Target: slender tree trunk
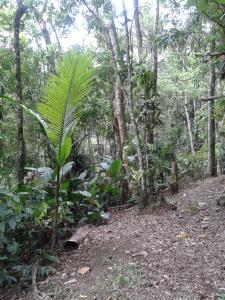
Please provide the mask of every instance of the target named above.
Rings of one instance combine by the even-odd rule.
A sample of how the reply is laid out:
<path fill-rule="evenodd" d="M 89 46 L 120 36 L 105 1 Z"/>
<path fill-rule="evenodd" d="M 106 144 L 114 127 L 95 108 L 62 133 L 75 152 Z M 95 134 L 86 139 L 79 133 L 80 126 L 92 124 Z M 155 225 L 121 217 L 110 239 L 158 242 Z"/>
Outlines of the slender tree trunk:
<path fill-rule="evenodd" d="M 215 147 L 215 127 L 214 106 L 214 100 L 210 100 L 212 101 L 208 101 L 208 174 L 211 176 L 216 176 L 217 174 L 216 158 Z M 211 60 L 210 65 L 209 89 L 209 94 L 208 92 L 209 97 L 211 97 L 215 96 L 216 80 L 215 64 L 213 60 Z M 212 40 L 210 46 L 210 51 L 212 54 L 215 50 L 215 40 Z M 213 28 L 211 28 L 211 32 L 213 33 L 214 32 Z"/>
<path fill-rule="evenodd" d="M 124 96 L 123 98 L 122 82 L 120 77 L 119 68 L 120 70 L 119 61 L 119 49 L 117 37 L 117 34 L 113 17 L 113 15 L 112 14 L 108 24 L 109 42 L 111 50 L 113 63 L 114 63 L 115 70 L 115 74 L 114 93 L 114 102 L 115 122 L 114 126 L 117 127 L 116 134 L 117 134 L 117 138 L 116 139 L 119 144 L 117 146 L 118 151 L 121 159 L 125 158 L 124 157 L 124 153 L 123 153 L 125 142 L 127 135 L 125 119 Z"/>
<path fill-rule="evenodd" d="M 123 162 L 122 169 L 122 174 L 127 174 L 127 164 L 126 155 L 124 151 L 124 148 L 127 137 L 127 132 L 125 118 L 124 93 L 123 95 L 123 84 L 121 79 L 119 69 L 120 71 L 119 58 L 120 60 L 119 48 L 116 29 L 113 17 L 113 12 L 112 7 L 110 1 L 110 11 L 111 13 L 107 28 L 108 30 L 109 46 L 111 51 L 112 57 L 113 62 L 115 70 L 114 96 L 114 121 L 115 139 L 117 143 L 117 153 L 122 161 Z M 127 179 L 122 181 L 122 201 L 125 202 L 129 197 L 129 183 Z"/>
<path fill-rule="evenodd" d="M 141 63 L 143 50 L 142 35 L 140 24 L 139 13 L 139 0 L 133 0 L 134 13 L 135 29 L 137 42 L 138 56 L 138 62 Z"/>
<path fill-rule="evenodd" d="M 194 142 L 194 138 L 192 128 L 192 124 L 191 119 L 189 114 L 188 105 L 188 99 L 187 94 L 185 91 L 184 102 L 186 103 L 184 103 L 186 119 L 187 123 L 188 133 L 190 142 L 191 152 L 194 156 L 195 155 Z"/>
<path fill-rule="evenodd" d="M 141 206 L 144 207 L 148 205 L 148 201 L 146 184 L 145 171 L 143 164 L 143 159 L 141 147 L 140 137 L 137 124 L 134 116 L 133 109 L 134 106 L 133 101 L 133 94 L 132 73 L 132 60 L 130 56 L 130 41 L 128 27 L 128 22 L 127 13 L 125 5 L 124 0 L 123 1 L 123 6 L 124 22 L 125 26 L 126 44 L 126 58 L 128 73 L 128 95 L 127 99 L 128 104 L 128 108 L 133 129 L 134 138 L 135 138 L 137 152 L 138 156 L 139 168 L 141 172 L 142 191 L 143 195 Z"/>
<path fill-rule="evenodd" d="M 155 112 L 154 97 L 156 97 L 157 93 L 158 70 L 158 47 L 156 39 L 156 36 L 158 32 L 159 28 L 159 0 L 156 0 L 155 23 L 154 27 L 154 31 L 155 39 L 153 45 L 153 70 L 152 68 L 153 74 L 153 79 L 152 94 L 153 102 L 151 103 L 146 102 L 146 109 L 147 113 L 146 118 L 146 131 L 145 138 L 147 147 L 146 155 L 146 159 L 148 167 L 149 192 L 149 197 L 151 202 L 154 201 L 155 193 L 154 170 L 154 162 L 151 153 L 151 149 L 149 149 L 149 145 L 153 145 L 154 143 L 154 139 L 155 117 Z"/>
<path fill-rule="evenodd" d="M 26 8 L 22 3 L 22 1 L 18 0 L 17 1 L 17 8 L 16 13 L 14 19 L 14 50 L 15 54 L 16 88 L 16 96 L 18 103 L 22 103 L 23 101 L 22 92 L 21 71 L 21 67 L 20 44 L 20 37 L 19 39 L 21 20 L 24 14 L 25 14 Z M 18 155 L 18 181 L 19 185 L 23 183 L 24 178 L 25 174 L 25 167 L 26 155 L 25 150 L 24 127 L 24 123 L 23 110 L 20 106 L 17 111 L 18 117 L 17 123 L 18 133 L 18 146 L 19 150 Z"/>
<path fill-rule="evenodd" d="M 176 161 L 174 161 L 176 160 L 172 161 L 171 171 L 172 175 L 171 173 L 172 177 L 172 181 L 170 187 L 171 187 L 171 191 L 176 193 L 177 191 L 178 193 L 178 170 Z"/>
<path fill-rule="evenodd" d="M 154 97 L 157 93 L 157 89 L 158 73 L 158 47 L 156 37 L 159 30 L 159 0 L 156 0 L 156 6 L 155 19 L 155 23 L 154 34 L 155 36 L 153 48 L 153 72 L 154 76 L 152 92 L 152 93 Z"/>
<path fill-rule="evenodd" d="M 221 143 L 220 130 L 219 122 L 217 122 L 216 125 L 216 129 L 217 135 L 216 133 L 217 138 L 217 142 L 218 142 L 220 146 L 219 148 L 218 163 L 218 172 L 221 176 L 224 172 L 223 163 L 223 159 L 221 151 Z"/>
<path fill-rule="evenodd" d="M 52 21 L 52 19 L 50 22 L 51 26 L 56 38 L 59 50 L 61 51 L 62 49 L 59 37 L 56 29 Z"/>
<path fill-rule="evenodd" d="M 34 12 L 36 20 L 39 25 L 44 41 L 45 41 L 46 49 L 49 50 L 52 44 L 51 41 L 50 34 L 48 29 L 47 24 L 43 17 L 44 12 L 45 13 L 47 1 L 46 1 L 41 13 L 37 10 L 35 6 L 32 6 L 32 8 Z M 49 62 L 48 66 L 48 70 L 53 73 L 55 73 L 55 60 L 52 54 L 52 53 L 48 55 L 48 62 Z M 50 24 L 56 36 L 56 38 L 58 43 L 59 49 L 61 49 L 61 45 L 56 31 L 55 28 L 52 23 Z"/>

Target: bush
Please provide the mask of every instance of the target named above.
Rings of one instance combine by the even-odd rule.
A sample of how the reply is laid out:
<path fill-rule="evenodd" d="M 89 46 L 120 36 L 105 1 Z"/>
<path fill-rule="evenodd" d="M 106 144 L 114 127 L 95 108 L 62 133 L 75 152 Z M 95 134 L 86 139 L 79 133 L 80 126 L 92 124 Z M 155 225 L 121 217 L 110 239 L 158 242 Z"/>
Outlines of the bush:
<path fill-rule="evenodd" d="M 201 150 L 197 151 L 195 155 L 189 153 L 180 155 L 177 160 L 179 169 L 180 179 L 184 181 L 195 181 L 195 180 L 204 178 L 207 168 L 207 151 L 208 150 L 203 147 L 202 146 Z"/>
<path fill-rule="evenodd" d="M 24 191 L 17 191 L 17 193 L 13 193 L 7 192 L 2 189 L 0 191 L 0 263 L 0 285 L 17 283 L 26 284 L 30 282 L 31 278 L 31 267 L 30 262 L 33 256 L 44 249 L 49 242 L 50 230 L 45 218 L 47 215 L 49 206 L 46 200 L 46 192 L 41 190 L 39 191 L 28 186 L 23 188 Z"/>

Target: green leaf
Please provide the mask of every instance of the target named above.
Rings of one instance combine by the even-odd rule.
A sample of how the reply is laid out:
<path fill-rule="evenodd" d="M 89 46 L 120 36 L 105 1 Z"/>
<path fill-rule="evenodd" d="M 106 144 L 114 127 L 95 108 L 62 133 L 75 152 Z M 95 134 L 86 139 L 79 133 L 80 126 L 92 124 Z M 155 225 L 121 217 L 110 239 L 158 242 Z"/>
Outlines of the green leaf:
<path fill-rule="evenodd" d="M 44 200 L 43 202 L 39 203 L 34 210 L 34 214 L 36 222 L 39 223 L 41 219 L 42 218 L 47 214 L 48 206 L 48 202 L 47 204 Z"/>
<path fill-rule="evenodd" d="M 74 194 L 79 194 L 86 197 L 91 197 L 91 193 L 90 193 L 87 191 L 80 191 L 82 190 L 74 192 Z"/>
<path fill-rule="evenodd" d="M 64 139 L 57 155 L 57 159 L 59 166 L 62 166 L 65 162 L 68 157 L 69 157 L 72 145 L 72 141 L 70 136 L 67 135 Z"/>
<path fill-rule="evenodd" d="M 19 248 L 19 244 L 17 242 L 13 241 L 13 242 L 7 245 L 7 249 L 12 255 L 16 255 L 14 254 L 18 253 Z"/>
<path fill-rule="evenodd" d="M 190 8 L 193 4 L 194 6 L 195 1 L 196 0 L 187 0 L 186 6 L 188 7 L 186 8 Z"/>
<path fill-rule="evenodd" d="M 75 162 L 71 161 L 67 163 L 62 167 L 60 169 L 60 178 L 61 178 L 70 172 L 74 165 L 74 163 Z"/>
<path fill-rule="evenodd" d="M 207 8 L 208 4 L 208 0 L 199 0 L 197 4 L 197 6 L 199 9 L 199 10 L 203 11 Z"/>
<path fill-rule="evenodd" d="M 60 190 L 67 190 L 69 188 L 70 182 L 69 180 L 65 181 L 60 184 Z"/>
<path fill-rule="evenodd" d="M 3 233 L 5 232 L 5 222 L 1 222 L 0 225 L 0 232 Z"/>
<path fill-rule="evenodd" d="M 45 181 L 50 181 L 53 171 L 51 168 L 47 167 L 39 167 L 37 170 L 37 171 L 40 175 Z"/>
<path fill-rule="evenodd" d="M 110 172 L 111 170 L 112 177 L 117 177 L 119 175 L 121 168 L 122 164 L 120 160 L 114 160 L 111 165 L 110 168 Z"/>
<path fill-rule="evenodd" d="M 16 220 L 13 216 L 12 218 L 8 219 L 7 222 L 9 226 L 11 229 L 15 229 L 16 227 L 16 223 L 17 225 Z"/>
<path fill-rule="evenodd" d="M 65 157 L 67 157 L 72 143 L 68 140 L 64 141 L 67 134 L 75 124 L 81 114 L 82 101 L 89 92 L 90 90 L 92 78 L 91 76 L 95 70 L 89 66 L 91 66 L 91 58 L 86 55 L 77 55 L 71 51 L 56 65 L 57 75 L 53 74 L 48 81 L 44 89 L 44 94 L 42 102 L 38 105 L 37 109 L 41 116 L 47 124 L 47 133 L 48 137 L 52 143 L 59 146 L 58 152 L 60 165 L 62 165 L 62 161 L 65 161 Z M 62 145 L 65 148 L 61 151 Z"/>
<path fill-rule="evenodd" d="M 0 256 L 0 261 L 4 261 L 8 260 L 8 257 L 6 256 Z"/>
<path fill-rule="evenodd" d="M 42 259 L 43 259 L 53 263 L 59 263 L 59 260 L 57 256 L 51 255 L 45 251 L 41 252 L 41 254 Z"/>

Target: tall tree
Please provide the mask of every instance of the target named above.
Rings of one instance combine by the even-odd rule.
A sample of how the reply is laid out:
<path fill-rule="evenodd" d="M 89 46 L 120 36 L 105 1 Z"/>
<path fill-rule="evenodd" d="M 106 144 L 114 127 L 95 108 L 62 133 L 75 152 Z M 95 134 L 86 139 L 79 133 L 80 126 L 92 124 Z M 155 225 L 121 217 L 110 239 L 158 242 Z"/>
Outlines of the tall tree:
<path fill-rule="evenodd" d="M 130 36 L 128 28 L 128 21 L 127 12 L 124 0 L 123 1 L 123 8 L 124 22 L 125 28 L 126 50 L 126 61 L 127 65 L 128 81 L 128 97 L 127 95 L 128 109 L 133 129 L 133 132 L 136 144 L 137 153 L 138 157 L 139 167 L 141 174 L 141 182 L 142 192 L 143 194 L 141 198 L 141 206 L 143 207 L 148 205 L 148 197 L 147 193 L 146 180 L 145 171 L 142 153 L 140 138 L 140 136 L 137 124 L 135 119 L 134 112 L 133 94 L 132 71 L 132 60 L 130 52 L 131 45 L 130 42 Z"/>
<path fill-rule="evenodd" d="M 16 88 L 16 97 L 18 102 L 21 103 L 23 102 L 22 82 L 21 79 L 21 66 L 20 43 L 20 32 L 21 20 L 26 11 L 26 7 L 23 5 L 22 0 L 17 0 L 17 8 L 14 19 L 14 50 L 15 54 Z M 20 106 L 17 113 L 18 117 L 17 125 L 18 131 L 18 144 L 19 148 L 18 157 L 18 182 L 20 185 L 23 181 L 25 174 L 25 168 L 26 154 L 25 150 L 24 127 L 24 123 L 23 110 Z"/>
<path fill-rule="evenodd" d="M 157 35 L 159 31 L 159 9 L 160 9 L 159 5 L 159 0 L 156 0 L 155 20 L 154 29 L 154 35 L 153 52 L 153 77 L 154 75 L 153 82 L 152 93 L 154 97 L 157 93 L 157 89 L 158 71 L 158 46 Z"/>
<path fill-rule="evenodd" d="M 157 36 L 159 29 L 159 0 L 156 0 L 155 20 L 154 29 L 154 38 L 152 55 L 153 57 L 153 64 L 152 71 L 153 75 L 152 88 L 150 97 L 152 98 L 151 101 L 146 101 L 146 118 L 145 139 L 147 147 L 146 157 L 148 169 L 149 191 L 149 197 L 152 202 L 154 199 L 155 190 L 154 173 L 154 162 L 152 156 L 150 152 L 149 146 L 154 144 L 154 139 L 155 117 L 155 112 L 156 104 L 154 103 L 157 95 L 158 68 L 158 47 Z M 146 99 L 148 99 L 149 95 L 145 95 Z"/>
<path fill-rule="evenodd" d="M 140 25 L 139 10 L 139 0 L 133 0 L 134 15 L 135 27 L 136 37 L 137 41 L 138 57 L 138 61 L 140 64 L 142 59 L 143 47 L 142 34 Z"/>
<path fill-rule="evenodd" d="M 217 174 L 216 154 L 215 149 L 215 128 L 214 103 L 215 99 L 212 99 L 208 101 L 208 172 L 210 176 L 216 176 Z M 212 60 L 210 60 L 210 68 L 209 73 L 210 71 L 209 82 L 209 90 L 208 94 L 209 98 L 215 96 L 216 83 L 216 79 L 215 62 Z M 214 35 L 215 31 L 214 29 L 214 25 L 211 24 L 211 34 L 210 51 L 211 53 L 215 52 L 215 40 Z"/>
<path fill-rule="evenodd" d="M 109 43 L 109 47 L 111 51 L 112 60 L 114 65 L 115 74 L 114 93 L 114 130 L 116 139 L 117 147 L 117 154 L 124 163 L 123 168 L 123 173 L 126 174 L 126 155 L 124 151 L 125 143 L 127 139 L 127 131 L 125 119 L 125 109 L 123 88 L 123 84 L 120 73 L 120 67 L 119 63 L 120 59 L 120 50 L 113 14 L 112 4 L 110 0 L 108 7 L 110 16 L 107 25 Z M 122 196 L 124 202 L 129 194 L 129 185 L 127 180 L 123 181 Z"/>
<path fill-rule="evenodd" d="M 189 105 L 187 92 L 185 92 L 184 99 L 184 104 L 186 119 L 188 132 L 190 143 L 191 152 L 194 156 L 195 155 L 194 142 L 193 128 L 192 124 L 193 122 L 191 120 L 189 110 Z"/>

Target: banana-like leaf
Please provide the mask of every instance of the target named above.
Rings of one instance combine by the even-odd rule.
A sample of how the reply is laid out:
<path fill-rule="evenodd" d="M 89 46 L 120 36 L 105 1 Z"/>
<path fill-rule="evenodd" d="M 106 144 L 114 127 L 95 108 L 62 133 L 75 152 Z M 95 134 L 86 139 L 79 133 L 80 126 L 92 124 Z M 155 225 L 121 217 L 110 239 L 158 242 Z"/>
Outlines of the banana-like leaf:
<path fill-rule="evenodd" d="M 61 153 L 63 142 L 65 146 L 64 158 L 67 155 L 69 147 L 68 132 L 73 128 L 81 113 L 82 100 L 83 100 L 90 90 L 92 78 L 91 76 L 94 72 L 94 68 L 91 68 L 91 58 L 86 55 L 80 55 L 70 52 L 57 64 L 56 71 L 57 74 L 52 75 L 48 81 L 44 89 L 43 101 L 37 107 L 39 113 L 47 124 L 47 133 L 48 137 L 55 145 L 59 146 L 59 157 Z"/>

